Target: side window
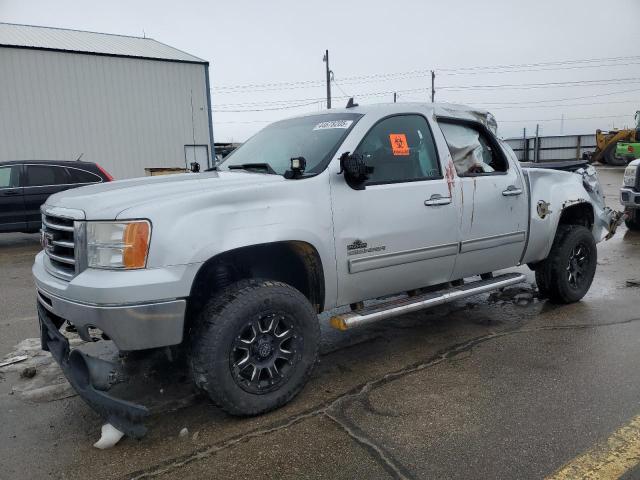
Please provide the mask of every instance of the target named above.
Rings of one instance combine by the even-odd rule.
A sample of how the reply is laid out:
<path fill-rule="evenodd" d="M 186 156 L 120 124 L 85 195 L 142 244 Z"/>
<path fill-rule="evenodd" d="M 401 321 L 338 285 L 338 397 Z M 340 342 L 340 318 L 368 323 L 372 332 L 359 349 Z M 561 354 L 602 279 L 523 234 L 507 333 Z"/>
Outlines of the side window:
<path fill-rule="evenodd" d="M 69 174 L 71 179 L 71 183 L 92 183 L 101 182 L 102 180 L 99 176 L 88 171 L 70 167 L 67 170 Z"/>
<path fill-rule="evenodd" d="M 368 165 L 375 168 L 366 184 L 388 183 L 431 179 L 442 177 L 436 150 L 430 128 L 425 118 L 419 115 L 402 115 L 387 118 L 376 124 L 366 135 L 354 153 L 362 155 Z"/>
<path fill-rule="evenodd" d="M 0 167 L 0 188 L 14 188 L 19 186 L 19 166 L 8 166 L 4 167 Z"/>
<path fill-rule="evenodd" d="M 507 171 L 508 165 L 503 155 L 497 149 L 496 144 L 489 139 L 484 132 L 471 126 L 454 123 L 439 121 L 439 125 L 448 145 L 457 172 L 459 176 L 498 173 Z"/>
<path fill-rule="evenodd" d="M 26 186 L 30 187 L 37 186 L 46 186 L 64 184 L 70 183 L 67 173 L 65 168 L 56 166 L 42 165 L 27 165 L 27 177 Z"/>

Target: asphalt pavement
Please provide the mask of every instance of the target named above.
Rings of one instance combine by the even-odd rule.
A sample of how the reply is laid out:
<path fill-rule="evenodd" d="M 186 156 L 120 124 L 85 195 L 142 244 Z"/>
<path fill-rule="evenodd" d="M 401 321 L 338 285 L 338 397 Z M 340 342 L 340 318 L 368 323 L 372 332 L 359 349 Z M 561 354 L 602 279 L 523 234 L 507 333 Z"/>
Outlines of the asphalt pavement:
<path fill-rule="evenodd" d="M 309 384 L 291 404 L 264 416 L 240 419 L 228 416 L 185 384 L 175 392 L 153 391 L 159 405 L 148 424 L 149 434 L 140 441 L 125 438 L 110 450 L 100 451 L 91 446 L 100 436 L 101 419 L 64 385 L 64 380 L 44 356 L 37 357 L 35 378 L 21 378 L 21 366 L 0 375 L 0 477 L 14 480 L 45 478 L 182 478 L 266 479 L 271 478 L 465 478 L 517 479 L 562 478 L 562 468 L 591 468 L 583 455 L 593 450 L 606 459 L 608 439 L 624 437 L 640 412 L 640 234 L 622 228 L 612 240 L 599 244 L 598 270 L 593 286 L 583 302 L 561 307 L 536 298 L 533 277 L 526 267 L 513 269 L 527 273 L 530 282 L 497 295 L 488 295 L 409 315 L 344 334 L 330 329 L 323 315 L 321 360 Z M 33 347 L 26 339 L 38 337 L 30 264 L 39 247 L 36 235 L 0 234 L 0 357 Z M 622 169 L 600 169 L 600 176 L 609 204 L 616 209 Z M 625 479 L 640 478 L 634 457 L 621 463 Z M 598 475 L 574 478 L 618 478 L 600 469 Z M 637 457 L 634 443 L 624 444 Z M 185 427 L 189 434 L 178 436 Z"/>

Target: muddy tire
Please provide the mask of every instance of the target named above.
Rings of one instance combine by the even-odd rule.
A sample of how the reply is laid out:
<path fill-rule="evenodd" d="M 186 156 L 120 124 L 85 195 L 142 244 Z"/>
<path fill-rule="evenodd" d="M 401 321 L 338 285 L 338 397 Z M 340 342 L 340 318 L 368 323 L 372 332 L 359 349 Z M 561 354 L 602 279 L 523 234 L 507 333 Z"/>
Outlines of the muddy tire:
<path fill-rule="evenodd" d="M 636 231 L 640 230 L 640 211 L 636 209 L 628 210 L 628 218 L 624 221 L 628 229 Z"/>
<path fill-rule="evenodd" d="M 559 225 L 554 242 L 548 257 L 536 268 L 536 280 L 541 297 L 546 298 L 555 303 L 564 304 L 576 302 L 583 298 L 589 290 L 595 274 L 597 263 L 597 250 L 595 241 L 589 229 L 583 226 L 573 225 Z"/>
<path fill-rule="evenodd" d="M 263 280 L 244 280 L 231 285 L 211 298 L 201 312 L 191 333 L 190 362 L 192 378 L 197 387 L 206 392 L 214 403 L 230 414 L 242 416 L 258 415 L 277 408 L 289 402 L 303 387 L 309 378 L 317 360 L 320 336 L 319 325 L 316 314 L 306 297 L 293 287 L 279 282 Z"/>

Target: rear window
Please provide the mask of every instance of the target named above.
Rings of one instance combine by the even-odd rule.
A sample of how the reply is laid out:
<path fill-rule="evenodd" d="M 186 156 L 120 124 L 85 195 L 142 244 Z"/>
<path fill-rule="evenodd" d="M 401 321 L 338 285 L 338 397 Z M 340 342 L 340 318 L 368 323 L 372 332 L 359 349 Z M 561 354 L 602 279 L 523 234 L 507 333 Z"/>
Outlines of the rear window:
<path fill-rule="evenodd" d="M 71 183 L 94 183 L 102 181 L 101 177 L 91 172 L 73 167 L 69 167 L 67 170 L 69 174 L 71 179 Z"/>
<path fill-rule="evenodd" d="M 47 165 L 27 165 L 27 177 L 26 186 L 30 187 L 39 186 L 45 186 L 71 183 L 65 168 L 63 167 Z"/>

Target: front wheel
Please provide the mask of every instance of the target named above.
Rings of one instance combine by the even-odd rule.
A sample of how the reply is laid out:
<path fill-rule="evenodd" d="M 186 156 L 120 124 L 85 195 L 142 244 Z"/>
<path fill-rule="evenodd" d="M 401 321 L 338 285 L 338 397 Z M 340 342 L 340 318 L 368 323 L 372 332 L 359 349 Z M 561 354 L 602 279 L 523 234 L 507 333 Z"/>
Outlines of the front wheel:
<path fill-rule="evenodd" d="M 213 401 L 228 413 L 243 416 L 260 414 L 282 406 L 292 399 L 302 388 L 307 381 L 317 360 L 320 334 L 317 317 L 309 301 L 298 290 L 284 283 L 264 280 L 244 280 L 231 285 L 211 299 L 202 311 L 191 334 L 191 346 L 190 359 L 192 376 L 195 384 L 207 393 Z"/>
<path fill-rule="evenodd" d="M 565 304 L 576 302 L 583 298 L 589 290 L 595 274 L 597 262 L 597 249 L 595 241 L 589 229 L 583 226 L 573 225 L 559 225 L 554 242 L 548 257 L 536 268 L 536 279 L 540 292 L 552 302 Z"/>
<path fill-rule="evenodd" d="M 633 230 L 635 231 L 640 230 L 640 210 L 636 209 L 632 209 L 627 211 L 627 218 L 624 222 L 629 230 Z"/>

